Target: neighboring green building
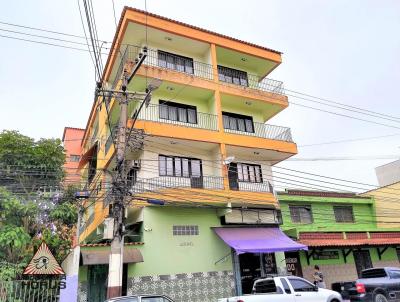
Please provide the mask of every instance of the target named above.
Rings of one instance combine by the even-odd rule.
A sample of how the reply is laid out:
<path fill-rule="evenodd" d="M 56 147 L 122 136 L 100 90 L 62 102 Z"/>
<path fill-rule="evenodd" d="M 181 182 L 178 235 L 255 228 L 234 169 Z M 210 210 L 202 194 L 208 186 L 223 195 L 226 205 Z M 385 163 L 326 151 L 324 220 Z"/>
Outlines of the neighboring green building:
<path fill-rule="evenodd" d="M 375 213 L 375 203 L 372 198 L 359 196 L 351 193 L 342 193 L 309 191 L 289 190 L 285 192 L 278 193 L 278 198 L 281 207 L 283 223 L 281 227 L 284 232 L 291 237 L 308 246 L 309 250 L 286 254 L 287 270 L 292 273 L 303 276 L 312 281 L 313 266 L 318 264 L 325 276 L 325 281 L 329 288 L 333 282 L 342 281 L 354 281 L 362 269 L 370 267 L 387 266 L 399 266 L 400 231 L 396 229 L 377 229 L 377 217 Z"/>

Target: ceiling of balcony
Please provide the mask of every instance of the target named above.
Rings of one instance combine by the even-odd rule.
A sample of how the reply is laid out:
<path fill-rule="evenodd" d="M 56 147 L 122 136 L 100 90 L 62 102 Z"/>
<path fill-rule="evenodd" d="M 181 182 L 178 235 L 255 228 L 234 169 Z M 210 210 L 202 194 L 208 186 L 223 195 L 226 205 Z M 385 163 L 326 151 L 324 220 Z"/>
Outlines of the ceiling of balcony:
<path fill-rule="evenodd" d="M 217 61 L 219 65 L 221 65 L 245 71 L 256 75 L 262 78 L 268 75 L 279 63 L 258 57 L 245 54 L 238 51 L 233 50 L 226 48 L 220 47 L 216 47 L 217 55 Z"/>
<path fill-rule="evenodd" d="M 177 35 L 164 31 L 159 30 L 151 27 L 147 27 L 147 40 L 149 47 L 154 48 L 166 49 L 167 50 L 176 51 L 176 54 L 182 54 L 188 56 L 198 57 L 198 56 L 202 57 L 206 55 L 210 48 L 209 44 Z M 146 27 L 136 23 L 130 22 L 124 36 L 123 43 L 140 46 L 146 44 Z"/>
<path fill-rule="evenodd" d="M 272 165 L 284 160 L 296 154 L 274 151 L 276 150 L 250 148 L 234 146 L 227 145 L 226 148 L 227 156 L 235 156 L 235 158 L 242 160 L 246 160 L 250 162 L 254 161 L 255 162 L 259 162 Z"/>
<path fill-rule="evenodd" d="M 206 101 L 210 100 L 213 96 L 213 91 L 199 88 L 194 86 L 182 85 L 165 81 L 161 85 L 153 94 L 161 95 L 168 100 L 172 101 L 180 99 L 183 100 L 188 99 L 186 100 Z M 146 82 L 150 84 L 151 79 L 146 80 L 146 78 L 141 76 L 135 76 L 132 80 L 128 86 L 128 90 L 133 91 L 139 91 L 144 92 L 146 87 Z"/>
<path fill-rule="evenodd" d="M 222 110 L 230 112 L 253 116 L 255 122 L 265 122 L 278 113 L 284 109 L 284 107 L 274 104 L 267 103 L 263 101 L 252 100 L 246 99 L 242 97 L 225 94 L 221 94 Z"/>

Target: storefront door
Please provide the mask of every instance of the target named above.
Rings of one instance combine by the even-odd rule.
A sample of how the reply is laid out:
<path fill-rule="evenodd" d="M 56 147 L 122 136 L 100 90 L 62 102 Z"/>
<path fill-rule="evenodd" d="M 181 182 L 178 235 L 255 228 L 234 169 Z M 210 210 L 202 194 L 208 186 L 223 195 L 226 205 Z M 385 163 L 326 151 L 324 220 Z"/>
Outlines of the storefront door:
<path fill-rule="evenodd" d="M 107 293 L 107 289 L 108 265 L 90 265 L 88 268 L 88 302 L 101 302 L 105 301 Z"/>
<path fill-rule="evenodd" d="M 244 294 L 250 294 L 252 290 L 253 284 L 256 279 L 269 275 L 277 274 L 277 269 L 275 257 L 275 253 L 253 254 L 249 253 L 239 254 L 240 272 L 241 276 L 242 292 Z"/>
<path fill-rule="evenodd" d="M 370 256 L 369 250 L 356 250 L 358 251 L 353 251 L 354 259 L 358 275 L 360 278 L 361 272 L 361 271 L 368 268 L 372 268 L 372 262 Z"/>
<path fill-rule="evenodd" d="M 303 277 L 301 265 L 300 261 L 299 252 L 285 252 L 286 269 L 288 274 L 300 277 Z"/>

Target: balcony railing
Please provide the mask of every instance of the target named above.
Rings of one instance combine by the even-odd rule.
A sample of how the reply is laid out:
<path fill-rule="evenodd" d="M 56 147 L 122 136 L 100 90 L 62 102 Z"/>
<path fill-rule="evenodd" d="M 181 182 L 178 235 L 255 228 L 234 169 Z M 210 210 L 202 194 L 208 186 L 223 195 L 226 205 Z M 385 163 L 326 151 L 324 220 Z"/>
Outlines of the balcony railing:
<path fill-rule="evenodd" d="M 252 136 L 264 138 L 276 140 L 289 142 L 293 142 L 293 141 L 290 128 L 272 125 L 261 123 L 254 122 L 254 132 L 250 132 L 228 129 L 224 129 L 225 132 L 234 133 L 236 134 Z"/>
<path fill-rule="evenodd" d="M 131 194 L 139 193 L 159 191 L 163 189 L 174 188 L 190 188 L 203 189 L 220 190 L 224 189 L 223 177 L 208 176 L 185 178 L 187 177 L 170 177 L 166 176 L 164 177 L 157 177 L 137 180 L 135 184 L 131 188 Z"/>
<path fill-rule="evenodd" d="M 273 188 L 270 182 L 265 180 L 266 181 L 260 182 L 262 183 L 248 182 L 243 182 L 239 181 L 238 184 L 238 190 L 240 191 L 259 192 L 266 192 L 273 193 Z"/>
<path fill-rule="evenodd" d="M 166 69 L 172 70 L 208 80 L 213 80 L 214 76 L 213 67 L 211 64 L 195 61 L 193 59 L 193 66 L 186 67 L 182 57 L 169 54 L 172 62 L 168 62 L 160 59 L 158 51 L 154 49 L 147 49 L 147 56 L 144 62 L 144 65 Z M 246 89 L 253 89 L 259 91 L 272 92 L 272 93 L 284 95 L 285 94 L 283 82 L 267 78 L 262 78 L 256 75 L 247 72 L 247 81 L 242 82 L 230 81 L 220 81 L 221 84 L 233 85 L 236 87 L 240 87 Z M 120 78 L 124 68 L 125 63 L 130 62 L 134 62 L 141 52 L 143 52 L 143 48 L 135 45 L 127 45 L 122 55 L 120 55 L 117 61 L 119 64 L 115 77 L 113 80 L 111 89 L 115 88 Z M 182 62 L 177 64 L 173 62 Z"/>
<path fill-rule="evenodd" d="M 143 108 L 139 114 L 138 119 L 139 120 L 153 121 L 158 122 L 172 124 L 182 126 L 195 128 L 199 128 L 211 130 L 218 130 L 218 119 L 217 115 L 209 114 L 208 113 L 196 112 L 196 123 L 190 123 L 187 118 L 179 120 L 179 114 L 176 115 L 176 120 L 168 119 L 161 117 L 160 110 L 164 109 L 168 110 L 168 108 L 163 108 L 163 105 L 156 105 L 151 104 L 147 108 Z"/>

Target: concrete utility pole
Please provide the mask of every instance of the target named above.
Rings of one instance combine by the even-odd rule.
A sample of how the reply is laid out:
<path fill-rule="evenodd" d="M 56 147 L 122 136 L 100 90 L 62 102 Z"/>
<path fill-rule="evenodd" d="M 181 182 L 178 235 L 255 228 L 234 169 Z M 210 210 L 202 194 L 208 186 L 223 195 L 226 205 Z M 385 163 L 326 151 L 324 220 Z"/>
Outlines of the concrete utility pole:
<path fill-rule="evenodd" d="M 139 114 L 144 105 L 148 105 L 151 99 L 151 93 L 161 85 L 161 80 L 153 80 L 146 89 L 146 93 L 128 92 L 127 87 L 130 81 L 134 76 L 146 57 L 147 50 L 144 48 L 144 53 L 139 55 L 139 59 L 136 59 L 135 64 L 130 72 L 125 69 L 122 76 L 122 81 L 121 90 L 102 90 L 117 99 L 119 103 L 120 111 L 118 134 L 116 140 L 116 173 L 114 176 L 112 191 L 114 195 L 114 200 L 112 206 L 112 213 L 109 214 L 114 218 L 114 235 L 111 244 L 111 252 L 109 260 L 108 286 L 107 295 L 108 299 L 122 295 L 123 259 L 123 243 L 125 229 L 124 225 L 124 221 L 126 198 L 129 194 L 129 190 L 127 182 L 128 174 L 126 161 L 125 161 L 127 146 L 131 146 L 133 148 L 137 148 L 138 142 L 132 142 L 131 137 L 132 129 Z M 139 108 L 131 118 L 133 120 L 129 130 L 127 129 L 128 115 L 128 106 L 129 102 L 135 100 L 142 100 L 141 104 Z"/>

